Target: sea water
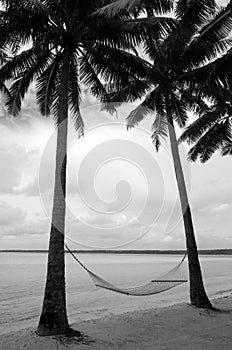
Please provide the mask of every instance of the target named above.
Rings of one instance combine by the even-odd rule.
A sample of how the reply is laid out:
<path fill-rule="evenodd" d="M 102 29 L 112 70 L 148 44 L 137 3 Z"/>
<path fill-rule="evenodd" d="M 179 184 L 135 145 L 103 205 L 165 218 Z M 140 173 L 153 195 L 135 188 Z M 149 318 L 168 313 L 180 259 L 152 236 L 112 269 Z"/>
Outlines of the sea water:
<path fill-rule="evenodd" d="M 46 272 L 47 253 L 0 253 L 0 334 L 28 327 L 36 327 L 41 310 Z M 189 300 L 189 285 L 185 284 L 171 290 L 151 296 L 135 297 L 117 294 L 103 289 L 96 289 L 88 275 L 70 255 L 66 253 L 66 271 L 67 305 L 70 323 L 101 317 L 107 315 L 136 310 L 142 310 L 166 306 Z M 79 254 L 78 258 L 90 269 L 101 277 L 118 286 L 136 286 L 147 282 L 158 277 L 172 268 L 183 258 L 177 255 L 133 254 L 93 254 Z M 231 274 L 232 264 L 232 256 L 201 256 L 200 259 L 206 288 L 209 296 L 216 297 L 232 290 L 232 278 Z M 187 275 L 187 261 L 183 263 Z"/>

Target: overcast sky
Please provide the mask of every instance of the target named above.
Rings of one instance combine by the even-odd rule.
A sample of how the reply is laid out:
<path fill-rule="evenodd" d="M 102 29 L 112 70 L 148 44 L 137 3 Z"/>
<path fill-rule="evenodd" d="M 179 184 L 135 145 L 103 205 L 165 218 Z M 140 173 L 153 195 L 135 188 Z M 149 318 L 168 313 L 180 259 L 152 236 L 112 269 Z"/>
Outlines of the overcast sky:
<path fill-rule="evenodd" d="M 172 249 L 185 247 L 184 232 L 179 207 L 177 190 L 168 142 L 156 153 L 150 139 L 150 128 L 152 117 L 143 123 L 140 128 L 127 132 L 124 121 L 133 106 L 125 106 L 119 109 L 119 118 L 107 115 L 91 97 L 85 96 L 82 111 L 86 127 L 85 139 L 78 140 L 72 126 L 69 131 L 68 168 L 68 187 L 66 231 L 68 236 L 72 241 L 71 246 L 77 248 L 85 247 L 100 248 L 121 247 L 127 249 Z M 21 113 L 17 118 L 9 117 L 1 103 L 0 109 L 0 162 L 1 166 L 0 197 L 0 249 L 46 249 L 48 243 L 51 207 L 53 190 L 55 145 L 56 136 L 52 118 L 41 117 L 35 104 L 32 88 L 25 102 Z M 232 248 L 231 222 L 232 202 L 232 157 L 222 157 L 218 153 L 206 164 L 186 162 L 186 149 L 182 146 L 182 155 L 198 244 L 200 249 L 215 248 Z"/>
<path fill-rule="evenodd" d="M 67 225 L 67 234 L 75 242 L 71 245 L 77 247 L 111 248 L 119 246 L 131 249 L 135 248 L 161 249 L 185 248 L 184 235 L 178 201 L 178 197 L 168 142 L 157 154 L 151 142 L 149 129 L 152 118 L 141 124 L 141 128 L 127 132 L 123 121 L 133 106 L 126 106 L 120 109 L 118 119 L 103 112 L 93 99 L 85 97 L 83 114 L 85 118 L 86 132 L 84 139 L 78 140 L 72 127 L 70 127 L 68 156 L 69 166 L 68 172 Z M 0 202 L 1 248 L 47 248 L 53 188 L 55 144 L 56 137 L 52 119 L 41 117 L 35 105 L 33 93 L 31 91 L 18 118 L 9 117 L 2 106 L 1 115 L 1 137 L 0 160 L 1 167 Z M 231 229 L 231 215 L 232 209 L 231 182 L 232 162 L 231 157 L 222 157 L 218 153 L 206 164 L 186 162 L 186 153 L 183 149 L 183 160 L 190 197 L 197 238 L 200 248 L 222 248 L 231 247 L 232 240 Z"/>

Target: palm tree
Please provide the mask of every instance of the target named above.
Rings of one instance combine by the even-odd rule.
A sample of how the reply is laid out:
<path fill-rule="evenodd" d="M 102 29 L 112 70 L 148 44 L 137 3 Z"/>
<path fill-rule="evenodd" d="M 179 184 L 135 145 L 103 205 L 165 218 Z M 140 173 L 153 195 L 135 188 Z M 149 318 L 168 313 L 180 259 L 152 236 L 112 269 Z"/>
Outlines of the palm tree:
<path fill-rule="evenodd" d="M 168 27 L 168 23 L 172 23 L 171 19 L 155 18 L 148 21 L 144 19 L 134 19 L 128 13 L 115 15 L 113 19 L 107 19 L 97 11 L 102 6 L 110 2 L 102 0 L 94 1 L 78 0 L 53 0 L 29 1 L 6 0 L 1 2 L 6 8 L 0 12 L 0 21 L 2 40 L 12 54 L 10 58 L 0 69 L 0 80 L 5 81 L 13 81 L 10 89 L 11 95 L 6 103 L 10 112 L 15 115 L 21 110 L 21 102 L 32 82 L 36 82 L 36 96 L 38 105 L 43 115 L 53 114 L 57 127 L 57 139 L 56 162 L 54 193 L 45 291 L 42 311 L 37 330 L 38 335 L 62 334 L 70 332 L 66 309 L 65 280 L 64 240 L 65 228 L 66 168 L 66 157 L 68 118 L 68 107 L 72 112 L 75 125 L 79 135 L 83 134 L 84 125 L 80 111 L 81 89 L 83 85 L 104 102 L 109 101 L 109 94 L 106 87 L 102 82 L 106 81 L 120 89 L 133 78 L 140 78 L 138 64 L 141 71 L 146 70 L 146 64 L 130 52 L 146 34 L 146 22 L 155 30 L 162 31 Z M 28 46 L 22 51 L 22 44 Z M 117 65 L 111 64 L 117 60 Z"/>
<path fill-rule="evenodd" d="M 231 41 L 227 37 L 232 29 L 231 2 L 225 8 L 218 8 L 214 0 L 180 0 L 176 2 L 174 11 L 177 24 L 171 28 L 168 33 L 159 33 L 159 36 L 151 29 L 143 41 L 144 51 L 148 57 L 146 74 L 144 78 L 148 84 L 145 98 L 140 105 L 131 112 L 128 117 L 128 128 L 133 127 L 149 114 L 156 114 L 152 128 L 152 139 L 158 151 L 160 144 L 160 138 L 169 136 L 173 161 L 179 193 L 185 230 L 186 244 L 188 256 L 190 283 L 190 296 L 191 304 L 197 307 L 212 309 L 212 306 L 205 291 L 198 254 L 191 211 L 184 178 L 178 147 L 174 122 L 180 127 L 184 127 L 188 119 L 188 111 L 193 110 L 199 115 L 208 111 L 208 107 L 198 90 L 202 86 L 202 82 L 196 79 L 201 72 L 208 63 L 218 59 L 218 56 L 224 54 L 231 45 Z M 112 100 L 126 102 L 140 98 L 140 93 L 144 94 L 140 89 L 141 81 L 133 84 L 139 88 L 132 91 L 131 85 L 121 91 L 115 92 L 112 96 Z M 129 0 L 125 1 L 119 1 L 105 7 L 103 12 L 110 17 L 114 11 L 124 8 L 130 10 L 133 2 Z M 151 9 L 147 9 L 147 15 L 152 16 Z M 212 97 L 212 93 L 208 87 L 208 97 Z"/>

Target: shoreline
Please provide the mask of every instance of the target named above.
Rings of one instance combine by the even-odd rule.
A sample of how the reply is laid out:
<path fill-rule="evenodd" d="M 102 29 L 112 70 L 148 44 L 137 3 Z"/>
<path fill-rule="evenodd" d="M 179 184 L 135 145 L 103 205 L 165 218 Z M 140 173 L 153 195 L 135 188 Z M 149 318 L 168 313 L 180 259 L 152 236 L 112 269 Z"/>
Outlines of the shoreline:
<path fill-rule="evenodd" d="M 79 249 L 81 250 L 74 249 L 71 251 L 75 254 L 130 254 L 141 254 L 153 255 L 151 254 L 160 255 L 181 255 L 186 253 L 186 250 L 111 250 L 103 249 L 87 250 Z M 224 256 L 231 256 L 232 254 L 232 249 L 223 248 L 221 249 L 202 249 L 198 250 L 198 254 L 201 255 L 211 255 L 215 256 L 219 255 Z M 0 252 L 1 253 L 43 253 L 47 254 L 49 250 L 29 250 L 31 249 L 25 250 L 12 249 L 6 250 L 8 249 L 2 249 Z M 65 249 L 65 254 L 69 254 L 70 253 L 66 250 Z"/>
<path fill-rule="evenodd" d="M 35 328 L 28 328 L 14 332 L 6 333 L 0 337 L 0 348 L 11 350 L 53 350 L 57 349 L 61 350 L 65 349 L 76 350 L 82 349 L 97 350 L 120 349 L 124 350 L 144 349 L 171 350 L 180 349 L 191 350 L 195 349 L 200 350 L 227 350 L 232 348 L 232 290 L 220 293 L 211 299 L 217 310 L 216 311 L 201 309 L 197 309 L 188 304 L 184 303 L 150 309 L 130 311 L 118 314 L 110 314 L 101 318 L 87 320 L 76 322 L 70 326 L 85 335 L 84 340 L 79 342 L 77 340 L 65 339 L 61 337 L 40 337 L 35 334 Z"/>

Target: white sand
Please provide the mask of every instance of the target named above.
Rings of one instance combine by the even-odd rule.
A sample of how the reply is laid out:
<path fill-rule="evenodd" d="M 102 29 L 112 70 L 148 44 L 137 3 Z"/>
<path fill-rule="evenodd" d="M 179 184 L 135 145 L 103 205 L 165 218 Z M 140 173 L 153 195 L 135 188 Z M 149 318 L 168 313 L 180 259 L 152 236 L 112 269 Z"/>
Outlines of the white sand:
<path fill-rule="evenodd" d="M 87 336 L 85 341 L 79 342 L 76 340 L 72 340 L 56 337 L 41 337 L 37 336 L 32 328 L 17 332 L 3 335 L 0 340 L 0 350 L 63 350 L 61 349 L 77 350 L 83 349 L 90 350 L 107 350 L 111 349 L 134 350 L 152 349 L 153 350 L 204 350 L 232 350 L 232 293 L 227 296 L 213 301 L 214 306 L 220 310 L 216 311 L 211 311 L 200 309 L 196 309 L 186 304 L 181 304 L 160 309 L 154 309 L 146 311 L 137 311 L 126 313 L 119 315 L 108 316 L 101 319 L 87 321 L 78 323 L 71 326 L 82 332 Z"/>

